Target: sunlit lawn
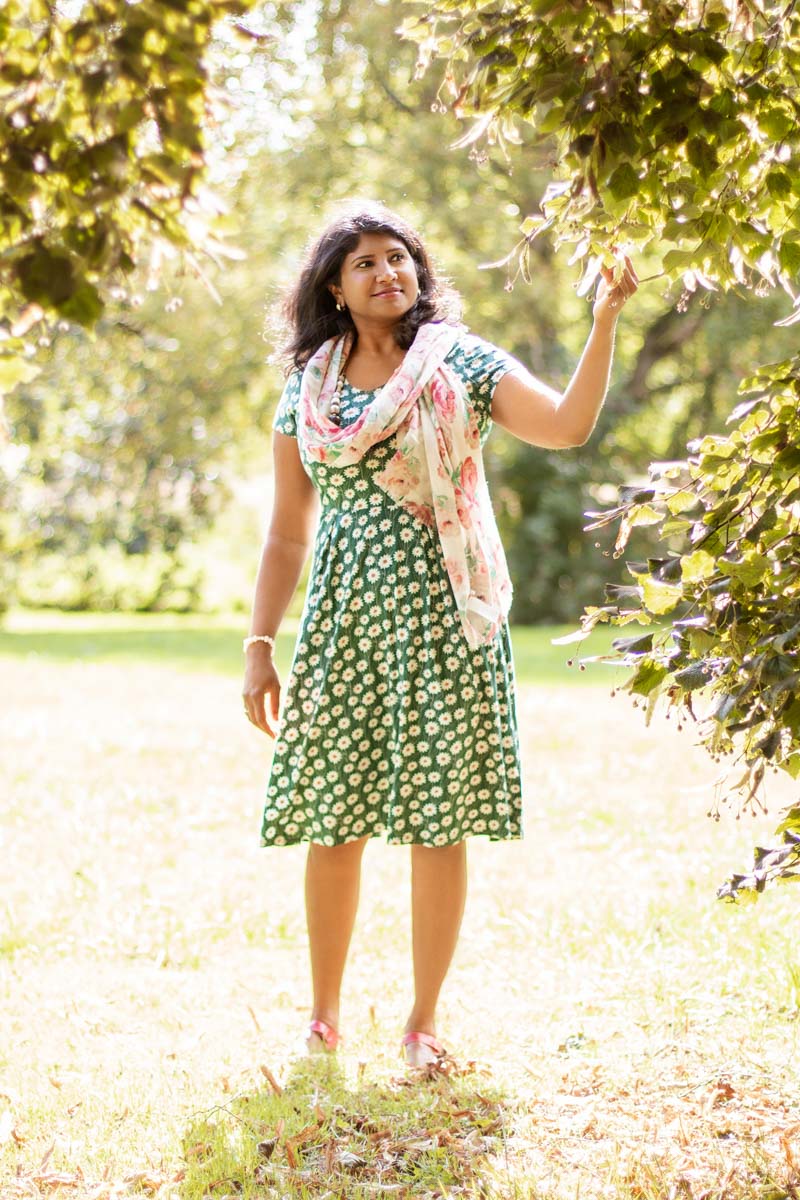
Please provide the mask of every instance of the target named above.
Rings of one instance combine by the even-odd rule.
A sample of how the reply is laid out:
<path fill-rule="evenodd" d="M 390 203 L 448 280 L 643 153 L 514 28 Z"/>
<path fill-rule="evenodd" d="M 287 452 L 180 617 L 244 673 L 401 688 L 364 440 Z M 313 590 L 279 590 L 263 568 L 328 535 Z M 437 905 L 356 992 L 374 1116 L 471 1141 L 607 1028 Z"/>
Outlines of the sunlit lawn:
<path fill-rule="evenodd" d="M 0 1197 L 111 1198 L 138 1192 L 162 1197 L 287 1196 L 690 1197 L 788 1197 L 799 1181 L 797 900 L 789 888 L 747 908 L 725 908 L 714 899 L 715 888 L 770 830 L 775 818 L 707 821 L 713 771 L 689 740 L 658 718 L 648 731 L 624 698 L 608 698 L 608 668 L 569 672 L 548 631 L 514 631 L 527 806 L 523 843 L 471 845 L 471 893 L 464 934 L 443 1002 L 441 1030 L 462 1072 L 453 1078 L 404 1086 L 396 1046 L 410 996 L 407 852 L 375 843 L 366 855 L 362 906 L 346 988 L 344 1053 L 309 1073 L 295 1056 L 309 1001 L 301 895 L 303 849 L 260 851 L 256 836 L 271 745 L 246 724 L 238 697 L 241 629 L 236 620 L 62 617 L 13 618 L 0 638 L 2 677 L 0 1007 Z M 289 635 L 280 646 L 284 672 L 292 655 Z"/>
<path fill-rule="evenodd" d="M 0 628 L 0 654 L 44 655 L 55 660 L 72 661 L 82 658 L 98 662 L 162 662 L 181 669 L 196 671 L 210 670 L 239 677 L 242 665 L 241 640 L 246 631 L 246 617 L 201 615 L 186 617 L 176 615 L 67 613 L 18 610 L 9 615 Z M 515 664 L 520 681 L 567 685 L 596 681 L 610 672 L 608 667 L 597 667 L 592 678 L 588 672 L 566 668 L 575 647 L 554 646 L 551 639 L 574 631 L 574 626 L 514 629 Z M 285 620 L 278 641 L 278 661 L 284 672 L 290 667 L 298 620 Z M 584 653 L 601 654 L 609 650 L 612 637 L 620 632 L 600 628 L 583 647 Z"/>

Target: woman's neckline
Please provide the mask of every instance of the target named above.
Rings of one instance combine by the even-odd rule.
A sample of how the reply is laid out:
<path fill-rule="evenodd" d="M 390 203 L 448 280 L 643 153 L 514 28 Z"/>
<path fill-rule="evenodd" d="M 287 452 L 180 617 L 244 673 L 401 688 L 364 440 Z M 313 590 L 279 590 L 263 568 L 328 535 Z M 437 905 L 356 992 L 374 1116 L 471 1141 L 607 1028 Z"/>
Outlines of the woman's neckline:
<path fill-rule="evenodd" d="M 385 383 L 373 388 L 359 388 L 348 381 L 345 375 L 343 383 L 351 392 L 360 393 L 373 393 L 385 386 Z"/>

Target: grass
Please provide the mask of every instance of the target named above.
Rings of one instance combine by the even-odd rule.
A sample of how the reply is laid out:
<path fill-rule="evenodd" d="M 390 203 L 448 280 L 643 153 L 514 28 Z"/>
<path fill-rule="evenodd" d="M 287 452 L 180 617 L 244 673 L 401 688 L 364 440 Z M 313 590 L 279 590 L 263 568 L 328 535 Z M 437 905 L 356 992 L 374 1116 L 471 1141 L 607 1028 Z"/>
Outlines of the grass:
<path fill-rule="evenodd" d="M 7 615 L 0 630 L 0 655 L 19 657 L 39 656 L 58 661 L 89 659 L 95 662 L 121 663 L 145 661 L 191 671 L 212 671 L 239 677 L 242 668 L 241 639 L 247 631 L 246 617 L 193 615 L 106 613 L 59 613 L 47 610 L 15 610 Z M 615 672 L 607 666 L 591 666 L 582 672 L 577 665 L 567 666 L 576 656 L 576 646 L 554 646 L 551 639 L 574 631 L 569 625 L 538 627 L 516 627 L 513 631 L 515 666 L 520 682 L 557 684 L 567 686 L 610 680 Z M 289 668 L 299 620 L 285 620 L 279 636 L 277 660 L 284 673 Z M 581 648 L 583 653 L 599 654 L 608 651 L 617 630 L 599 628 Z"/>
<path fill-rule="evenodd" d="M 3 633 L 0 783 L 0 1196 L 92 1200 L 149 1195 L 164 1200 L 383 1196 L 656 1200 L 773 1200 L 797 1195 L 799 1150 L 797 899 L 786 888 L 746 908 L 721 906 L 713 892 L 731 868 L 743 865 L 775 821 L 706 820 L 712 768 L 689 740 L 657 717 L 649 731 L 624 699 L 609 700 L 605 674 L 558 669 L 545 633 L 514 631 L 526 796 L 526 839 L 520 843 L 470 845 L 471 889 L 462 940 L 443 1000 L 441 1025 L 458 1067 L 432 1080 L 406 1081 L 398 1071 L 396 1043 L 410 998 L 407 852 L 373 844 L 365 857 L 362 906 L 345 987 L 345 1050 L 336 1062 L 306 1063 L 294 1053 L 309 1003 L 302 907 L 303 849 L 258 850 L 257 833 L 270 744 L 243 722 L 238 699 L 241 629 L 225 620 L 49 618 L 40 613 L 25 630 L 18 615 Z M 773 807 L 791 798 L 776 779 Z"/>

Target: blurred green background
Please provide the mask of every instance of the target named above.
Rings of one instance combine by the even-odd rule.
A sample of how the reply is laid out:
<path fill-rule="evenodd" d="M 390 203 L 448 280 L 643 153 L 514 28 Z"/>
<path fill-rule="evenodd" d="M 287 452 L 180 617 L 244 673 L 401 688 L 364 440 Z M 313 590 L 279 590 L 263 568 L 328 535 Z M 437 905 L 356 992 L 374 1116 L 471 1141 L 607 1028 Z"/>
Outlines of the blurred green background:
<path fill-rule="evenodd" d="M 576 269 L 536 240 L 532 282 L 506 286 L 505 268 L 480 269 L 509 253 L 525 215 L 536 211 L 553 164 L 526 173 L 512 170 L 499 153 L 481 158 L 451 144 L 464 132 L 454 117 L 438 110 L 434 78 L 414 80 L 416 47 L 395 36 L 406 12 L 399 1 L 331 0 L 314 5 L 264 5 L 264 19 L 282 35 L 264 56 L 244 51 L 216 62 L 217 84 L 228 94 L 230 121 L 214 130 L 212 183 L 227 206 L 226 227 L 243 255 L 209 276 L 219 301 L 185 264 L 159 263 L 140 273 L 138 291 L 107 312 L 93 335 L 64 324 L 41 349 L 44 370 L 7 400 L 10 440 L 0 451 L 0 605 L 4 608 L 243 614 L 249 605 L 259 546 L 271 505 L 269 424 L 283 383 L 280 367 L 270 359 L 281 343 L 276 317 L 281 291 L 297 273 L 305 242 L 319 231 L 333 203 L 355 195 L 381 199 L 417 223 L 434 256 L 462 294 L 466 323 L 516 356 L 555 387 L 566 385 L 590 327 L 590 305 L 575 295 Z M 602 603 L 604 581 L 619 580 L 622 567 L 608 552 L 608 537 L 584 534 L 585 514 L 613 499 L 615 484 L 639 477 L 651 459 L 681 457 L 688 437 L 721 427 L 735 402 L 736 381 L 753 363 L 781 357 L 792 349 L 793 331 L 771 326 L 784 312 L 781 296 L 766 297 L 756 306 L 734 296 L 667 294 L 642 260 L 636 263 L 644 284 L 620 323 L 612 389 L 596 433 L 587 447 L 558 453 L 535 450 L 494 429 L 486 449 L 487 472 L 515 586 L 512 620 L 518 624 L 576 621 L 584 603 Z M 298 617 L 302 586 L 289 614 Z M 539 162 L 533 148 L 523 161 Z"/>

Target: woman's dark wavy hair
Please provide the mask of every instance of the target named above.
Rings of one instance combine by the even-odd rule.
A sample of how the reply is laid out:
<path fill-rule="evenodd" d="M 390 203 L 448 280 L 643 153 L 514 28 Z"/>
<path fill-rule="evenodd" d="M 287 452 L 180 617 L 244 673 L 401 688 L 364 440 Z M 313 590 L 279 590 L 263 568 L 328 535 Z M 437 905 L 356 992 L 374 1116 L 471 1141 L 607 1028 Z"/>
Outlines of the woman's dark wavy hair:
<path fill-rule="evenodd" d="M 347 255 L 354 250 L 363 234 L 381 233 L 396 237 L 405 244 L 415 264 L 420 292 L 415 303 L 394 328 L 395 341 L 404 349 L 409 348 L 421 324 L 437 321 L 458 321 L 460 314 L 460 298 L 448 282 L 438 276 L 419 235 L 403 218 L 379 203 L 371 202 L 351 209 L 333 221 L 310 247 L 297 282 L 286 297 L 283 306 L 283 315 L 288 334 L 280 356 L 286 360 L 287 370 L 303 368 L 314 353 L 327 339 L 350 331 L 355 335 L 355 327 L 348 311 L 338 312 L 329 285 L 339 282 L 342 265 Z"/>

